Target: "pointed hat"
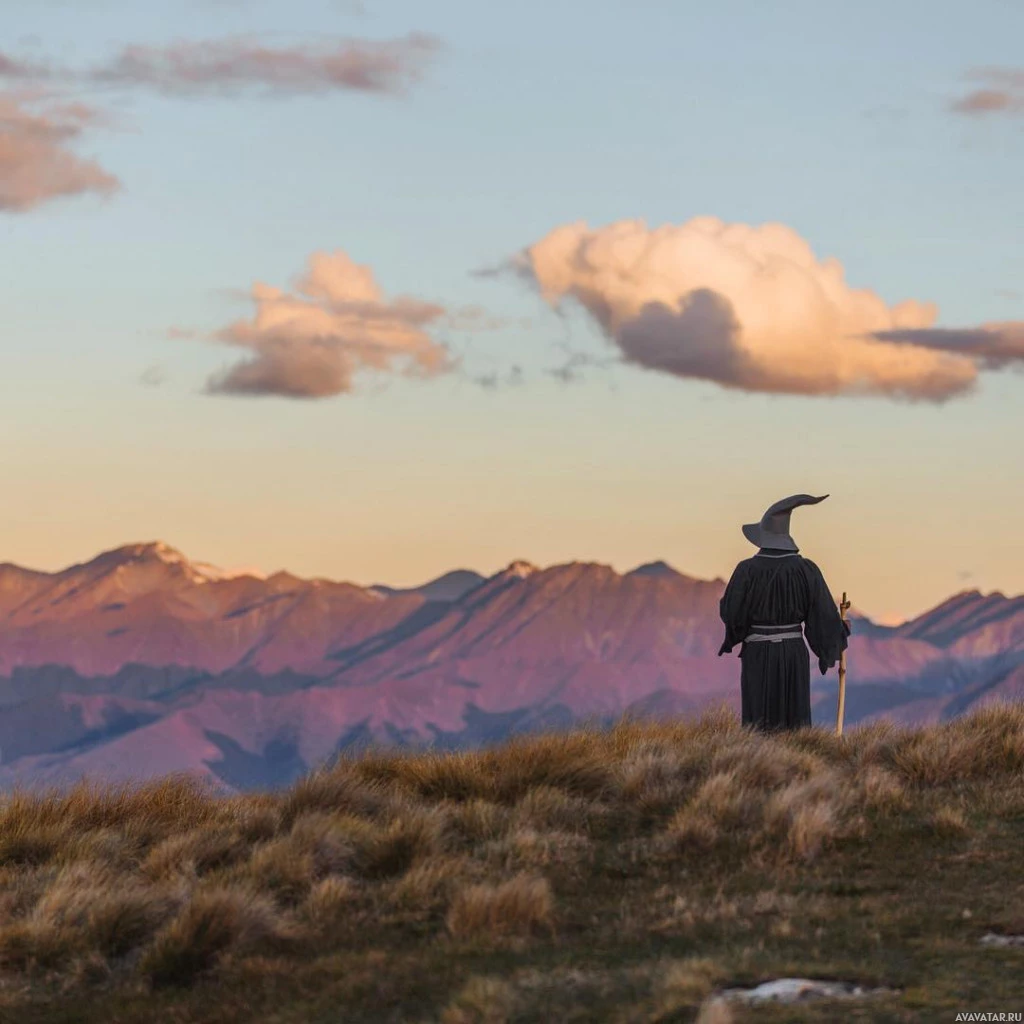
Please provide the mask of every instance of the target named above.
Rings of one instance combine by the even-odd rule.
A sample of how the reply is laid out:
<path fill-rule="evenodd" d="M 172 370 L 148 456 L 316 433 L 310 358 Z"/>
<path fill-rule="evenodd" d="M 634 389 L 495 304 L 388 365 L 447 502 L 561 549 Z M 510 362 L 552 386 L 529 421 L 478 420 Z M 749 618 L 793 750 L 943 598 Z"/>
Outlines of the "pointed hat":
<path fill-rule="evenodd" d="M 759 523 L 742 525 L 742 531 L 745 537 L 757 547 L 793 551 L 799 550 L 789 532 L 791 511 L 798 506 L 819 503 L 830 495 L 816 497 L 805 494 L 798 494 L 777 501 L 766 510 Z"/>

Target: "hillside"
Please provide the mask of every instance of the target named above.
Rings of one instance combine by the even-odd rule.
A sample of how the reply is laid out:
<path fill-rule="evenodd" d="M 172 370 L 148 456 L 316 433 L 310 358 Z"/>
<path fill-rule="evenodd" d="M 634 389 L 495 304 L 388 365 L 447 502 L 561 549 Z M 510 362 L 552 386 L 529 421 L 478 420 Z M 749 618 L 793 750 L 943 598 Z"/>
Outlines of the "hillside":
<path fill-rule="evenodd" d="M 187 769 L 228 790 L 286 784 L 335 753 L 371 741 L 406 747 L 470 748 L 524 731 L 611 720 L 620 715 L 694 714 L 725 699 L 738 708 L 737 658 L 716 656 L 722 632 L 717 608 L 724 581 L 694 579 L 659 561 L 622 574 L 595 562 L 540 567 L 518 560 L 490 578 L 459 569 L 419 587 L 402 589 L 275 574 L 229 576 L 160 542 L 124 546 L 53 574 L 4 564 L 0 572 L 0 786 L 65 782 L 87 775 L 110 780 L 155 776 Z M 862 616 L 854 619 L 846 713 L 850 724 L 882 717 L 906 723 L 939 722 L 997 697 L 1024 696 L 1024 598 L 970 591 L 899 627 L 883 627 Z M 816 721 L 834 718 L 836 676 L 812 678 Z"/>
<path fill-rule="evenodd" d="M 1014 1009 L 1024 1001 L 1024 949 L 1008 943 L 1024 930 L 1024 887 L 1018 863 L 1024 838 L 1024 705 L 992 706 L 946 724 L 910 731 L 879 722 L 839 737 L 818 728 L 769 738 L 746 731 L 722 710 L 690 722 L 618 722 L 614 728 L 518 739 L 485 752 L 407 755 L 366 751 L 279 792 L 219 798 L 190 781 L 167 779 L 136 787 L 0 797 L 0 1019 L 32 1024 L 51 1021 L 204 1024 L 272 1020 L 280 1024 L 577 1022 L 950 1021 L 962 1010 Z M 727 993 L 784 976 L 841 982 L 874 990 L 863 999 L 827 999 L 786 1006 L 749 1006 Z"/>

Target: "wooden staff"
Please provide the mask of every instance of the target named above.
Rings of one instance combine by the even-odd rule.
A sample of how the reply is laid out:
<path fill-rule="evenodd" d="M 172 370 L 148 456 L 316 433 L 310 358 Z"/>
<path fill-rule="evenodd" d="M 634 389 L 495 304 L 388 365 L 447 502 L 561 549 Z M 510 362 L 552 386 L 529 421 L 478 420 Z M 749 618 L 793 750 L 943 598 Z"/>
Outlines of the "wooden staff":
<path fill-rule="evenodd" d="M 839 663 L 839 689 L 836 731 L 836 735 L 842 735 L 844 719 L 845 703 L 846 665 L 846 648 L 841 651 Z M 846 613 L 850 606 L 846 592 L 843 592 L 842 599 L 839 607 L 842 621 L 846 622 Z"/>

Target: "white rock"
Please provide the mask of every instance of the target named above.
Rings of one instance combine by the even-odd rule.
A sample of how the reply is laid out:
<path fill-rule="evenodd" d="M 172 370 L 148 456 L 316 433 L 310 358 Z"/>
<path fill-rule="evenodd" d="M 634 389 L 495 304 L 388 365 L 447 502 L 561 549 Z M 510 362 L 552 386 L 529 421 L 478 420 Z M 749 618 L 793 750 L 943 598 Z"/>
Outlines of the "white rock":
<path fill-rule="evenodd" d="M 1020 946 L 1024 947 L 1024 934 L 1014 934 L 1006 935 L 994 933 L 988 933 L 980 939 L 981 944 L 1000 948 Z"/>
<path fill-rule="evenodd" d="M 765 982 L 751 989 L 738 988 L 725 990 L 720 993 L 723 997 L 749 1003 L 774 1002 L 791 1003 L 814 999 L 860 998 L 885 993 L 887 989 L 866 989 L 851 982 L 814 980 L 798 978 L 783 978 Z"/>

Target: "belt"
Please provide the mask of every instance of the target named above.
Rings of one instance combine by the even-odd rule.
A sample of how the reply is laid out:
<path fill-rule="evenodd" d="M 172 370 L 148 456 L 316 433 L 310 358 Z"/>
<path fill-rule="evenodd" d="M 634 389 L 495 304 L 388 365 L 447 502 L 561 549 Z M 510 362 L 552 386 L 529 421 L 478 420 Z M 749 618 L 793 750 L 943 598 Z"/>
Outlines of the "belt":
<path fill-rule="evenodd" d="M 801 623 L 779 625 L 765 625 L 753 624 L 751 628 L 755 631 L 744 638 L 744 642 L 780 642 L 787 639 L 803 638 L 803 634 L 800 629 Z M 790 630 L 789 632 L 771 633 L 757 632 L 761 630 L 776 630 Z"/>

